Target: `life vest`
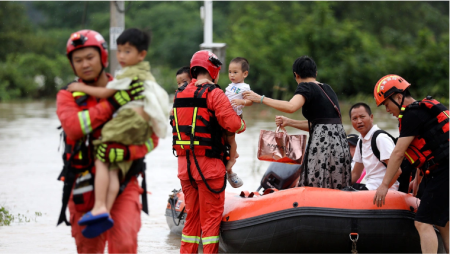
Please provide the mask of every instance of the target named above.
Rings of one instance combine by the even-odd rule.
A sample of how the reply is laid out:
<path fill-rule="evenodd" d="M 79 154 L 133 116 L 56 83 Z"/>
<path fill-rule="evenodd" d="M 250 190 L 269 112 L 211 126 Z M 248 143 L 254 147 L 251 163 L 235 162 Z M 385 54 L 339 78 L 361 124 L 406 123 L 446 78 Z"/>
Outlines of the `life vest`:
<path fill-rule="evenodd" d="M 92 136 L 88 135 L 76 141 L 72 140 L 63 132 L 63 137 L 65 148 L 63 156 L 63 161 L 71 164 L 69 165 L 78 171 L 78 172 L 82 172 L 86 170 L 90 170 L 94 166 L 93 151 L 92 146 L 88 146 L 92 140 Z M 90 97 L 84 93 L 80 92 L 73 92 L 72 94 L 76 103 L 81 111 L 78 114 L 80 119 L 80 123 L 82 123 L 82 129 L 90 129 L 90 124 L 86 122 L 89 121 L 89 118 L 85 118 L 85 110 L 95 106 L 98 102 L 92 97 Z M 101 129 L 99 129 L 94 131 L 94 136 L 99 138 Z M 71 156 L 73 158 L 70 160 Z"/>
<path fill-rule="evenodd" d="M 430 96 L 428 96 L 421 101 L 417 101 L 407 106 L 402 106 L 399 118 L 399 129 L 401 132 L 402 125 L 401 121 L 404 114 L 406 112 L 410 109 L 420 107 L 427 109 L 428 113 L 433 117 L 430 121 L 423 126 L 420 135 L 416 136 L 407 149 L 405 153 L 406 159 L 415 167 L 419 168 L 423 171 L 430 170 L 434 169 L 440 162 L 447 161 L 448 163 L 449 149 L 449 110 L 442 104 Z"/>
<path fill-rule="evenodd" d="M 195 151 L 195 156 L 204 156 L 222 159 L 224 148 L 224 142 L 222 138 L 222 129 L 218 123 L 213 111 L 207 108 L 207 98 L 210 92 L 218 87 L 216 85 L 208 84 L 201 86 L 189 85 L 186 83 L 179 88 L 175 94 L 173 109 L 174 115 L 171 124 L 173 128 L 173 148 L 176 152 L 177 156 L 182 156 L 186 155 L 186 151 Z"/>
<path fill-rule="evenodd" d="M 187 171 L 191 184 L 197 189 L 196 185 L 194 185 L 195 181 L 192 176 L 190 168 L 190 155 L 192 155 L 197 169 L 203 181 L 208 189 L 212 192 L 217 194 L 223 192 L 226 187 L 227 175 L 224 176 L 224 184 L 219 190 L 215 190 L 210 187 L 199 166 L 196 156 L 203 156 L 221 159 L 226 166 L 229 147 L 226 146 L 222 137 L 223 130 L 216 118 L 214 112 L 207 107 L 207 99 L 210 92 L 219 87 L 214 84 L 205 84 L 201 86 L 195 86 L 192 81 L 190 85 L 186 83 L 177 90 L 174 101 L 173 108 L 174 115 L 171 124 L 173 128 L 173 148 L 176 152 L 177 156 L 186 156 L 187 164 Z"/>

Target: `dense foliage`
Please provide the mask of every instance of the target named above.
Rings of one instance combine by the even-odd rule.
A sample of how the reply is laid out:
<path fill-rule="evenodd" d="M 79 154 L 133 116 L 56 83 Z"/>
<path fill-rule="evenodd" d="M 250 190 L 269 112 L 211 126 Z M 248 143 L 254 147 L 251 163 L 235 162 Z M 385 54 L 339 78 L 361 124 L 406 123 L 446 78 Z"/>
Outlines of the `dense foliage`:
<path fill-rule="evenodd" d="M 295 59 L 303 54 L 314 58 L 318 66 L 318 80 L 330 84 L 337 93 L 344 96 L 361 95 L 371 95 L 376 81 L 384 75 L 391 73 L 399 74 L 412 83 L 413 96 L 420 98 L 428 94 L 448 100 L 449 88 L 449 2 L 315 2 L 271 1 L 253 2 L 238 1 L 234 2 L 214 2 L 214 42 L 227 42 L 227 62 L 219 83 L 225 85 L 229 83 L 226 70 L 229 60 L 240 55 L 248 59 L 251 67 L 249 76 L 246 80 L 255 91 L 277 98 L 289 99 L 296 87 L 292 74 L 292 65 Z M 45 2 L 0 2 L 0 101 L 12 98 L 54 96 L 58 89 L 74 77 L 65 55 L 65 45 L 71 32 L 85 28 L 97 30 L 109 41 L 110 2 L 49 1 Z M 199 11 L 204 2 L 185 1 L 179 2 L 134 2 L 126 2 L 126 27 L 137 27 L 152 32 L 152 41 L 148 56 L 154 74 L 161 85 L 171 92 L 176 88 L 175 73 L 178 68 L 189 64 L 189 59 L 203 41 L 203 25 Z"/>

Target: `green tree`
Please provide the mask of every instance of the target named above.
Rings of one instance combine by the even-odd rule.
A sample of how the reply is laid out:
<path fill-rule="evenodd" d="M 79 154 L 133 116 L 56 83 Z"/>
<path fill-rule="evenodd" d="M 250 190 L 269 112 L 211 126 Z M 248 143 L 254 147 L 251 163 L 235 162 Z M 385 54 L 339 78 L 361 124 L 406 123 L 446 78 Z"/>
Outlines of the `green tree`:
<path fill-rule="evenodd" d="M 4 61 L 6 59 L 6 55 L 11 52 L 19 52 L 21 53 L 26 52 L 27 48 L 26 47 L 27 44 L 26 35 L 32 32 L 30 23 L 26 15 L 24 5 L 19 3 L 14 2 L 2 1 L 0 5 L 0 61 Z"/>
<path fill-rule="evenodd" d="M 318 80 L 330 84 L 339 96 L 365 95 L 371 97 L 374 85 L 378 79 L 389 73 L 399 74 L 412 83 L 412 94 L 418 98 L 428 94 L 449 99 L 449 41 L 448 2 L 339 2 L 265 1 L 259 2 L 243 1 L 213 2 L 214 24 L 214 42 L 227 42 L 227 57 L 219 83 L 226 86 L 229 82 L 226 72 L 230 60 L 240 55 L 250 61 L 250 75 L 246 80 L 255 91 L 272 97 L 287 99 L 292 96 L 297 85 L 292 76 L 292 65 L 297 56 L 308 55 L 314 58 L 318 66 Z M 110 2 L 83 2 L 79 1 L 57 2 L 48 1 L 44 2 L 0 2 L 0 100 L 19 97 L 53 96 L 61 84 L 65 84 L 74 75 L 64 54 L 68 37 L 75 31 L 86 28 L 98 31 L 109 41 Z M 152 71 L 159 83 L 169 91 L 175 88 L 175 72 L 179 67 L 188 65 L 192 55 L 203 41 L 203 26 L 199 11 L 203 1 L 177 2 L 151 1 L 126 1 L 125 28 L 135 27 L 149 31 L 153 37 L 147 58 L 151 63 Z M 43 83 L 35 82 L 42 78 Z"/>
<path fill-rule="evenodd" d="M 5 100 L 14 98 L 25 97 L 31 98 L 40 97 L 51 95 L 55 95 L 59 88 L 66 84 L 72 75 L 71 69 L 63 68 L 68 65 L 67 58 L 63 55 L 50 59 L 42 55 L 38 55 L 33 53 L 28 53 L 26 54 L 9 54 L 6 62 L 0 64 L 0 100 Z"/>
<path fill-rule="evenodd" d="M 44 19 L 38 26 L 46 29 L 59 28 L 57 29 L 65 28 L 69 28 L 73 30 L 78 30 L 95 25 L 96 21 L 92 19 L 92 14 L 106 12 L 104 13 L 109 13 L 110 7 L 110 1 L 38 1 L 33 3 L 33 7 L 37 10 L 43 13 Z"/>

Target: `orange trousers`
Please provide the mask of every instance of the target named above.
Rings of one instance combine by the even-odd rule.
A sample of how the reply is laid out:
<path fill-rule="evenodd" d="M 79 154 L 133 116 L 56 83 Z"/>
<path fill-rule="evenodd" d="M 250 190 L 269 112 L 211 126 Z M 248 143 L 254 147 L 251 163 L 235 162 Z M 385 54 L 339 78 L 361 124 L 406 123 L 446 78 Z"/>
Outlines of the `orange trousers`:
<path fill-rule="evenodd" d="M 196 181 L 193 186 L 189 180 L 180 180 L 185 199 L 185 205 L 187 216 L 183 230 L 182 235 L 180 253 L 198 253 L 198 246 L 201 239 L 203 246 L 203 253 L 218 253 L 219 245 L 219 230 L 224 208 L 225 191 L 218 194 L 212 192 L 208 189 L 203 181 L 199 180 Z M 210 187 L 215 190 L 219 190 L 224 185 L 224 177 L 214 179 L 206 179 Z"/>
<path fill-rule="evenodd" d="M 139 196 L 144 191 L 139 185 L 136 177 L 133 177 L 124 190 L 116 199 L 111 210 L 111 217 L 114 221 L 114 226 L 110 229 L 99 236 L 91 239 L 84 237 L 81 232 L 86 226 L 79 226 L 77 223 L 84 214 L 75 210 L 75 205 L 71 197 L 68 204 L 70 215 L 70 221 L 72 229 L 72 236 L 74 237 L 76 244 L 78 253 L 86 253 L 95 254 L 104 253 L 106 241 L 108 241 L 108 253 L 137 253 L 137 236 L 141 226 L 141 218 L 140 213 L 142 207 Z"/>

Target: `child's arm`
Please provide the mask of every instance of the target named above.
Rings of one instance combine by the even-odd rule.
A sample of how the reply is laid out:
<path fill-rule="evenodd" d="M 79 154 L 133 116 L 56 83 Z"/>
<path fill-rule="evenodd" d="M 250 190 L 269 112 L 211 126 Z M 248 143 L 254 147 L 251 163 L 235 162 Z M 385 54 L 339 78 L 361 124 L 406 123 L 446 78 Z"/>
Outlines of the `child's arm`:
<path fill-rule="evenodd" d="M 237 105 L 250 106 L 254 103 L 252 101 L 244 99 L 233 99 L 232 101 L 231 99 L 231 103 L 233 106 Z"/>
<path fill-rule="evenodd" d="M 195 86 L 201 86 L 201 85 L 206 83 L 210 84 L 214 84 L 213 82 L 207 79 L 199 79 L 201 80 L 197 80 L 195 84 Z"/>
<path fill-rule="evenodd" d="M 97 98 L 107 98 L 113 96 L 117 91 L 117 90 L 100 87 L 89 86 L 82 83 L 76 82 L 69 84 L 67 90 L 73 92 L 77 91 L 85 93 L 91 96 L 93 96 Z"/>

